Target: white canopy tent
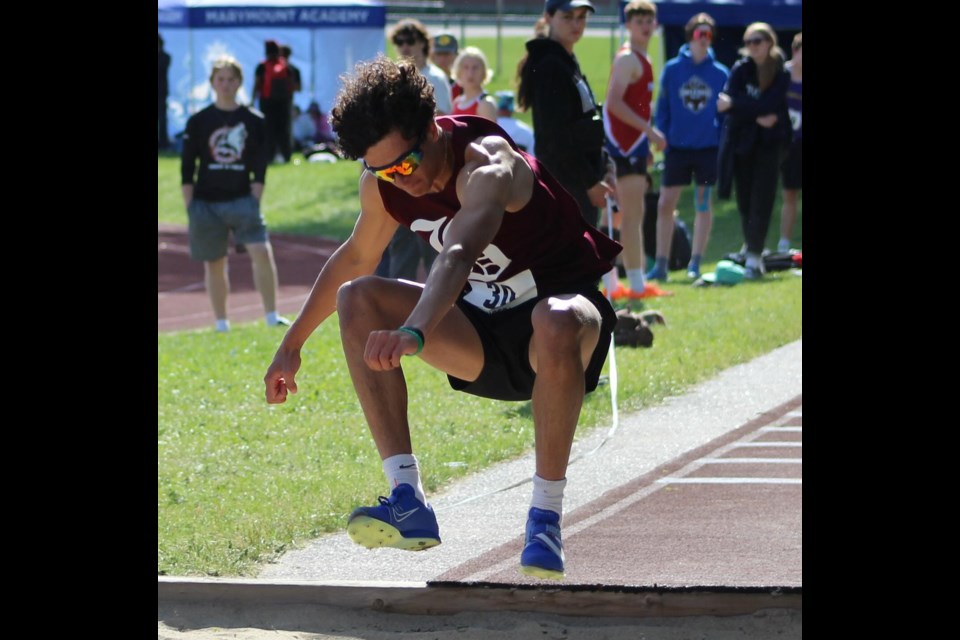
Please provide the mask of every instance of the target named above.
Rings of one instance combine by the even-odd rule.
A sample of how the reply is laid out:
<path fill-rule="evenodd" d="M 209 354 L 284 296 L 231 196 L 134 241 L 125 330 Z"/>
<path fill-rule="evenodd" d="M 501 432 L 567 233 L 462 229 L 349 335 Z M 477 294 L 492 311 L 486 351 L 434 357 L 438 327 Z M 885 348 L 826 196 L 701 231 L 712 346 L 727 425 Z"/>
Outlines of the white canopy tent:
<path fill-rule="evenodd" d="M 352 71 L 356 62 L 374 57 L 384 50 L 386 9 L 381 1 L 367 0 L 158 0 L 158 30 L 165 43 L 164 48 L 171 56 L 169 75 L 168 124 L 170 137 L 184 129 L 188 117 L 212 102 L 214 96 L 208 80 L 213 61 L 220 55 L 232 55 L 242 64 L 244 79 L 238 98 L 241 103 L 250 104 L 255 66 L 264 58 L 264 41 L 272 39 L 292 47 L 291 63 L 301 69 L 302 91 L 293 98 L 302 110 L 315 99 L 327 114 L 339 87 L 339 75 Z"/>

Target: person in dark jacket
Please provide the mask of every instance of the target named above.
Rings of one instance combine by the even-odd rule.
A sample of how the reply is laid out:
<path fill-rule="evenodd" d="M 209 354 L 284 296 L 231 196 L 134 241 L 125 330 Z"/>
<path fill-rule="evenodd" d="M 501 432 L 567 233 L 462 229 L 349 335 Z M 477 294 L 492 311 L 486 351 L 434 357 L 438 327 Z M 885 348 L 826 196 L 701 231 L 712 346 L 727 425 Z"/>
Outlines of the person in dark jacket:
<path fill-rule="evenodd" d="M 758 22 L 748 26 L 745 32 L 743 55 L 733 66 L 730 77 L 717 102 L 718 112 L 726 114 L 720 145 L 718 197 L 728 200 L 734 183 L 745 245 L 745 279 L 759 279 L 763 273 L 762 255 L 775 201 L 781 154 L 792 133 L 786 99 L 790 76 L 784 69 L 785 55 L 778 45 L 776 33 L 769 24 Z"/>
<path fill-rule="evenodd" d="M 797 33 L 792 43 L 792 59 L 784 65 L 791 79 L 787 97 L 787 104 L 793 132 L 781 169 L 783 192 L 783 200 L 781 212 L 780 240 L 778 244 L 778 252 L 787 252 L 790 248 L 792 232 L 797 216 L 799 195 L 802 188 L 802 33 Z"/>
<path fill-rule="evenodd" d="M 168 73 L 171 62 L 171 56 L 164 49 L 164 40 L 158 32 L 158 145 L 158 149 L 165 149 L 170 147 L 170 143 L 168 130 L 167 107 L 167 100 L 169 93 Z"/>
<path fill-rule="evenodd" d="M 274 40 L 266 40 L 264 47 L 266 58 L 257 65 L 254 72 L 254 82 L 251 100 L 252 105 L 259 99 L 259 107 L 264 116 L 267 128 L 269 152 L 268 156 L 271 160 L 281 163 L 289 162 L 292 154 L 292 144 L 290 134 L 290 124 L 292 113 L 293 89 L 294 85 L 287 60 L 282 56 L 279 43 Z"/>
<path fill-rule="evenodd" d="M 294 114 L 295 102 L 296 98 L 295 94 L 302 91 L 302 75 L 300 69 L 292 63 L 292 47 L 283 43 L 280 47 L 280 55 L 286 62 L 290 80 L 291 97 L 290 102 L 291 115 L 287 125 L 287 134 L 290 140 L 291 146 L 291 153 L 295 145 L 293 135 L 293 121 L 298 114 Z"/>
<path fill-rule="evenodd" d="M 604 137 L 602 112 L 582 71 L 573 50 L 586 29 L 587 13 L 595 11 L 591 2 L 584 0 L 546 0 L 544 17 L 548 30 L 548 37 L 532 39 L 526 43 L 527 56 L 520 69 L 517 103 L 521 110 L 532 109 L 536 156 L 570 193 L 578 203 L 584 218 L 595 227 L 599 221 L 599 207 L 604 206 L 606 196 L 613 196 L 609 169 L 603 149 Z"/>

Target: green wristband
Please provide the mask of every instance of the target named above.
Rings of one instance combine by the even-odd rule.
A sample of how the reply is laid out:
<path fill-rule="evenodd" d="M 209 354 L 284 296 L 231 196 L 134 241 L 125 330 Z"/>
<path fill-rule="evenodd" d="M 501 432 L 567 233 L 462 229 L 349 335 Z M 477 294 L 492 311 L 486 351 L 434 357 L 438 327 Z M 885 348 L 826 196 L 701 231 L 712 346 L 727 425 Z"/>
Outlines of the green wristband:
<path fill-rule="evenodd" d="M 416 328 L 412 327 L 405 326 L 401 326 L 396 330 L 407 333 L 413 336 L 417 339 L 418 343 L 418 348 L 414 355 L 417 355 L 421 353 L 424 347 L 424 337 L 422 331 Z"/>

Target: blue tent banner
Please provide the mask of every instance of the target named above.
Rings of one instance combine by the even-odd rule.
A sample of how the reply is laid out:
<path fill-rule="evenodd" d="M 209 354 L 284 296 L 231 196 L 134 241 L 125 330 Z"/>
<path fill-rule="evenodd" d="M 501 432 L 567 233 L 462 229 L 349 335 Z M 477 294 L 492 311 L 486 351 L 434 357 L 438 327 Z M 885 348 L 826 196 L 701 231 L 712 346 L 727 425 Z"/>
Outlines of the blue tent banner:
<path fill-rule="evenodd" d="M 158 5 L 158 24 L 167 27 L 204 28 L 254 26 L 305 27 L 339 27 L 350 26 L 385 26 L 386 10 L 385 6 L 356 6 L 352 3 L 341 2 L 336 5 L 322 6 L 276 6 L 264 5 L 262 0 L 259 5 L 239 6 L 236 1 L 226 5 L 206 3 L 202 6 L 165 7 Z"/>
<path fill-rule="evenodd" d="M 196 21 L 191 20 L 191 26 L 203 27 L 228 26 L 287 26 L 310 27 L 359 25 L 364 26 L 377 26 L 378 21 L 382 27 L 385 15 L 382 6 L 380 20 L 370 8 L 333 7 L 327 8 L 315 7 L 299 8 L 242 7 L 244 8 L 210 8 L 196 13 Z"/>
<path fill-rule="evenodd" d="M 802 25 L 802 0 L 655 0 L 658 22 L 665 26 L 683 26 L 694 15 L 701 12 L 707 13 L 715 20 L 718 27 L 734 26 L 742 27 L 754 22 L 766 22 L 776 29 L 800 29 Z M 620 0 L 620 18 L 623 22 L 623 11 L 627 0 Z"/>
<path fill-rule="evenodd" d="M 237 100 L 249 105 L 256 65 L 265 57 L 264 44 L 269 38 L 292 48 L 291 62 L 300 69 L 303 89 L 293 97 L 302 110 L 315 100 L 327 113 L 339 87 L 339 76 L 352 71 L 357 62 L 372 58 L 383 52 L 385 39 L 386 8 L 381 1 L 368 0 L 158 0 L 158 30 L 172 59 L 168 75 L 169 93 L 167 104 L 169 134 L 171 138 L 184 129 L 187 118 L 212 102 L 214 96 L 208 80 L 214 59 L 228 54 L 239 61 L 243 70 L 243 81 Z"/>

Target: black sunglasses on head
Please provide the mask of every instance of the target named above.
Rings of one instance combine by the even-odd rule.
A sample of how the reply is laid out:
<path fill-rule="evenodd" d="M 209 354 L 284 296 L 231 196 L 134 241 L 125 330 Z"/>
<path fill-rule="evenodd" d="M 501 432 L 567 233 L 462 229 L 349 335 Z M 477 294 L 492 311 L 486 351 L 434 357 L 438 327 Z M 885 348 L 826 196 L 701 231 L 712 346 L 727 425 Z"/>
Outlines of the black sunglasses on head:
<path fill-rule="evenodd" d="M 411 46 L 417 43 L 417 39 L 412 36 L 407 37 L 400 37 L 394 38 L 393 42 L 395 46 Z"/>

